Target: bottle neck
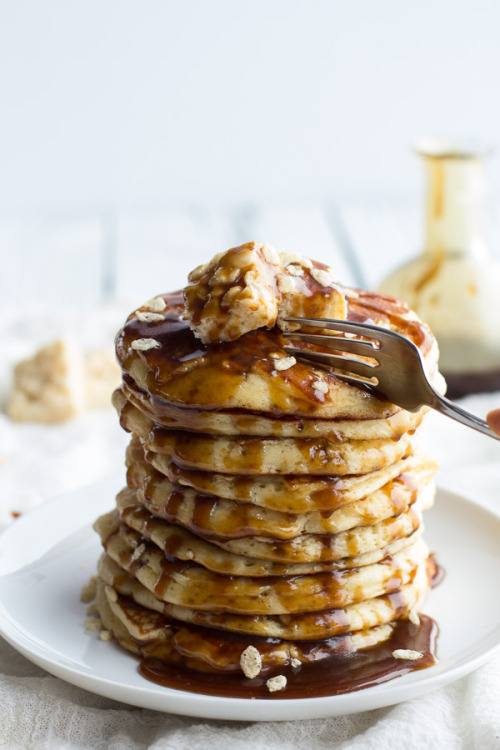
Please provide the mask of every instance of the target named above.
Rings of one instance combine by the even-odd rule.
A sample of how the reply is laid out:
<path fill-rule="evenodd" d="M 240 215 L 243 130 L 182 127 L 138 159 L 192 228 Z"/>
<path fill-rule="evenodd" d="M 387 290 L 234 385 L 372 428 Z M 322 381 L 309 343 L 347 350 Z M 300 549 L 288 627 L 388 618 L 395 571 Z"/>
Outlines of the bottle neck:
<path fill-rule="evenodd" d="M 433 256 L 452 255 L 473 257 L 479 260 L 486 257 L 487 250 L 484 238 L 483 218 L 484 166 L 482 161 L 474 156 L 423 155 L 427 176 L 426 222 L 425 254 Z"/>

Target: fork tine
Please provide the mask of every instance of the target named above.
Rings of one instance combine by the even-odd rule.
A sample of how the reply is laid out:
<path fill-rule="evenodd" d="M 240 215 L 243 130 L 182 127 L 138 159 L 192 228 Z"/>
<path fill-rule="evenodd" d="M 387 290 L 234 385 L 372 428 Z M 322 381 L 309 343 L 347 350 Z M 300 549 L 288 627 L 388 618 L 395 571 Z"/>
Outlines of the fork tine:
<path fill-rule="evenodd" d="M 321 335 L 298 332 L 285 332 L 283 335 L 290 339 L 321 346 L 325 348 L 348 352 L 368 357 L 374 356 L 373 352 L 379 350 L 373 341 L 361 341 L 329 335 Z"/>
<path fill-rule="evenodd" d="M 360 323 L 344 320 L 340 320 L 316 318 L 301 318 L 292 317 L 284 318 L 285 322 L 315 327 L 352 333 L 358 335 L 371 337 L 377 339 L 380 331 L 380 327 L 366 323 Z"/>
<path fill-rule="evenodd" d="M 284 346 L 286 352 L 304 360 L 333 367 L 335 376 L 385 398 L 406 410 L 414 412 L 426 405 L 454 419 L 495 439 L 500 439 L 489 427 L 485 421 L 469 413 L 444 397 L 433 384 L 426 370 L 424 356 L 419 346 L 401 334 L 372 324 L 314 318 L 286 318 L 286 322 L 355 334 L 363 339 L 371 338 L 379 345 L 377 351 L 369 354 L 364 348 L 363 354 L 376 364 L 331 353 L 311 351 Z M 307 343 L 315 343 L 335 351 L 336 344 L 331 341 L 332 337 L 326 337 L 319 334 L 314 335 L 291 333 L 290 338 L 295 337 Z M 349 339 L 337 344 L 337 351 L 341 351 Z M 355 341 L 357 345 L 371 342 Z M 327 344 L 324 338 L 331 339 Z"/>
<path fill-rule="evenodd" d="M 287 322 L 296 324 L 350 333 L 363 337 L 372 339 L 381 344 L 385 341 L 388 342 L 394 339 L 394 337 L 408 341 L 406 338 L 390 330 L 385 330 L 379 326 L 373 324 L 340 320 L 313 318 L 290 318 L 283 319 Z"/>
<path fill-rule="evenodd" d="M 346 374 L 353 373 L 362 377 L 369 379 L 373 377 L 374 373 L 369 371 L 374 371 L 379 365 L 361 361 L 353 358 L 327 353 L 306 351 L 290 347 L 284 347 L 287 353 L 306 360 L 330 366 L 346 372 Z"/>
<path fill-rule="evenodd" d="M 351 375 L 347 373 L 339 372 L 335 372 L 334 375 L 339 379 L 348 383 L 363 387 L 367 390 L 372 393 L 376 392 L 377 384 L 372 380 L 364 379 L 355 375 Z"/>

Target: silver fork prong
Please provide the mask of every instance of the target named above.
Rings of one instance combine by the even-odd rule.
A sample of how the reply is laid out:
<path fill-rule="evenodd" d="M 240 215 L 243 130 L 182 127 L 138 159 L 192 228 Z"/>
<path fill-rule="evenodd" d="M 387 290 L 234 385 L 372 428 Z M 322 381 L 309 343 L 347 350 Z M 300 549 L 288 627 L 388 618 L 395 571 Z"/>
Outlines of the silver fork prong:
<path fill-rule="evenodd" d="M 346 338 L 341 336 L 325 335 L 297 332 L 286 332 L 282 335 L 292 340 L 302 341 L 311 344 L 321 346 L 324 348 L 333 349 L 339 351 L 345 351 L 367 357 L 373 357 L 378 348 L 373 341 L 362 341 Z"/>
<path fill-rule="evenodd" d="M 376 361 L 375 365 L 365 361 L 324 352 L 312 352 L 306 349 L 285 347 L 285 351 L 299 358 L 334 368 L 334 374 L 340 378 L 381 395 L 402 408 L 413 412 L 426 405 L 458 421 L 499 441 L 500 437 L 493 432 L 485 421 L 469 413 L 444 397 L 434 386 L 426 370 L 424 357 L 419 348 L 409 338 L 391 330 L 367 323 L 354 323 L 350 321 L 326 320 L 316 318 L 287 318 L 287 322 L 353 334 L 360 337 L 373 339 L 380 346 L 374 353 L 373 349 L 367 357 Z M 301 338 L 305 343 L 312 343 L 311 339 L 304 334 Z M 342 352 L 342 346 L 340 341 L 337 350 Z M 322 340 L 320 345 L 329 348 Z M 365 380 L 357 379 L 356 374 L 361 376 Z M 368 355 L 365 349 L 363 356 Z M 365 343 L 357 340 L 357 344 Z"/>
<path fill-rule="evenodd" d="M 354 334 L 361 337 L 373 339 L 377 344 L 389 343 L 396 338 L 405 341 L 409 341 L 406 337 L 390 330 L 385 330 L 380 326 L 373 324 L 340 320 L 313 318 L 287 318 L 283 321 L 304 326 L 321 328 Z"/>
<path fill-rule="evenodd" d="M 372 392 L 376 385 L 373 381 L 368 380 L 355 375 L 342 372 L 335 372 L 335 377 L 350 384 L 358 386 L 363 386 L 367 388 Z"/>
<path fill-rule="evenodd" d="M 314 318 L 294 318 L 290 317 L 283 320 L 288 323 L 298 324 L 302 326 L 309 326 L 351 333 L 356 335 L 370 337 L 377 340 L 382 329 L 378 326 L 366 323 L 359 323 L 345 320 L 341 320 Z"/>
<path fill-rule="evenodd" d="M 373 371 L 377 369 L 379 363 L 373 364 L 349 357 L 329 353 L 304 351 L 304 350 L 291 347 L 283 347 L 287 353 L 297 357 L 329 366 L 346 372 L 347 374 L 352 373 L 368 379 L 373 378 L 375 374 Z"/>

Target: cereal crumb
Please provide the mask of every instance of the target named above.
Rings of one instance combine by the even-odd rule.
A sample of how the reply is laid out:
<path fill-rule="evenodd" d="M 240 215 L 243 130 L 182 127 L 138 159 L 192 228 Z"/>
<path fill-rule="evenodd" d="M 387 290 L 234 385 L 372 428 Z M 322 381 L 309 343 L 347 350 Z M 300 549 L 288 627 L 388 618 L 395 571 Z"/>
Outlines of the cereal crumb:
<path fill-rule="evenodd" d="M 295 284 L 293 278 L 280 273 L 277 277 L 277 284 L 279 291 L 283 294 L 288 294 L 296 292 Z"/>
<path fill-rule="evenodd" d="M 279 675 L 274 677 L 267 680 L 266 685 L 270 692 L 280 691 L 286 688 L 287 682 L 287 678 L 283 675 Z"/>
<path fill-rule="evenodd" d="M 319 391 L 324 394 L 328 393 L 329 387 L 328 389 L 328 385 L 323 381 L 317 380 L 312 383 L 312 387 L 316 390 Z"/>
<path fill-rule="evenodd" d="M 84 585 L 81 591 L 80 598 L 83 603 L 87 603 L 92 602 L 95 598 L 96 594 L 97 582 L 97 576 L 92 576 L 88 583 Z"/>
<path fill-rule="evenodd" d="M 151 312 L 158 313 L 163 311 L 166 309 L 166 305 L 165 300 L 161 297 L 156 297 L 145 304 L 144 307 L 148 308 Z"/>
<path fill-rule="evenodd" d="M 190 273 L 188 277 L 189 284 L 184 288 L 185 313 L 193 333 L 205 343 L 235 340 L 249 331 L 258 329 L 264 326 L 271 327 L 275 324 L 278 313 L 280 296 L 277 292 L 277 272 L 280 268 L 278 254 L 270 245 L 252 242 L 229 250 L 214 257 L 209 264 L 199 267 Z"/>
<path fill-rule="evenodd" d="M 107 585 L 105 588 L 105 591 L 107 599 L 112 602 L 116 602 L 118 601 L 118 597 L 117 593 L 111 586 Z"/>
<path fill-rule="evenodd" d="M 290 317 L 307 317 L 345 319 L 347 304 L 343 293 L 330 269 L 326 267 L 315 267 L 312 261 L 293 252 L 278 253 L 268 244 L 252 242 L 216 255 L 209 263 L 196 268 L 188 276 L 189 284 L 184 288 L 185 316 L 194 334 L 205 343 L 232 341 L 250 331 L 265 327 L 270 328 L 277 324 L 285 330 L 289 330 L 284 321 Z"/>
<path fill-rule="evenodd" d="M 159 313 L 147 311 L 146 312 L 142 311 L 136 311 L 136 316 L 139 321 L 147 323 L 152 322 L 156 322 L 164 320 L 164 316 Z"/>
<path fill-rule="evenodd" d="M 292 356 L 290 357 L 278 358 L 272 355 L 274 361 L 274 365 L 276 370 L 283 371 L 289 369 L 296 364 L 297 360 Z"/>
<path fill-rule="evenodd" d="M 245 676 L 250 679 L 255 678 L 260 672 L 262 668 L 262 657 L 259 651 L 254 646 L 250 645 L 242 653 L 240 659 L 240 666 Z"/>
<path fill-rule="evenodd" d="M 275 248 L 271 245 L 267 243 L 263 243 L 262 248 L 263 256 L 268 263 L 276 265 L 279 265 L 280 261 L 279 255 Z"/>
<path fill-rule="evenodd" d="M 134 562 L 138 560 L 144 553 L 146 551 L 146 547 L 144 543 L 143 543 L 136 547 L 133 552 L 132 557 L 132 561 Z"/>
<path fill-rule="evenodd" d="M 102 624 L 100 619 L 96 618 L 87 618 L 84 623 L 86 629 L 90 631 L 99 631 L 101 630 L 101 626 Z"/>
<path fill-rule="evenodd" d="M 102 630 L 100 633 L 100 639 L 103 641 L 107 641 L 111 640 L 112 636 L 112 633 L 108 630 Z"/>
<path fill-rule="evenodd" d="M 336 280 L 331 271 L 324 270 L 315 268 L 311 268 L 310 273 L 311 277 L 321 285 L 321 286 L 328 287 L 334 286 L 336 284 Z"/>
<path fill-rule="evenodd" d="M 154 348 L 158 348 L 160 346 L 159 342 L 154 339 L 150 338 L 140 338 L 132 341 L 131 345 L 132 349 L 140 351 L 146 351 Z"/>
<path fill-rule="evenodd" d="M 285 251 L 280 253 L 281 264 L 286 267 L 292 264 L 301 266 L 308 269 L 312 269 L 312 264 L 311 260 L 300 255 L 298 253 Z"/>
<path fill-rule="evenodd" d="M 303 276 L 304 272 L 302 267 L 300 265 L 294 264 L 289 264 L 286 269 L 288 273 L 292 276 Z"/>
<path fill-rule="evenodd" d="M 422 653 L 418 651 L 407 649 L 397 649 L 392 652 L 392 656 L 397 659 L 412 660 L 417 660 L 423 657 Z"/>
<path fill-rule="evenodd" d="M 356 290 L 348 288 L 344 289 L 344 294 L 346 298 L 351 299 L 355 299 L 359 298 L 359 294 Z"/>
<path fill-rule="evenodd" d="M 417 626 L 420 625 L 420 619 L 418 614 L 416 610 L 412 609 L 409 614 L 408 618 L 411 623 Z"/>

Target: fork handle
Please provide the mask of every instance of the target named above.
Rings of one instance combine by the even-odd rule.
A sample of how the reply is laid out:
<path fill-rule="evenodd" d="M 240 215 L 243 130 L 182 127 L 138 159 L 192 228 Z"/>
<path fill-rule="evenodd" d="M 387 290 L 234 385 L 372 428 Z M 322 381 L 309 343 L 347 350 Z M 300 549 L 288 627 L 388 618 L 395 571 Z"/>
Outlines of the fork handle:
<path fill-rule="evenodd" d="M 449 417 L 461 423 L 495 439 L 500 441 L 500 436 L 493 432 L 489 427 L 486 421 L 468 412 L 440 394 L 432 388 L 434 398 L 429 400 L 429 406 Z"/>

